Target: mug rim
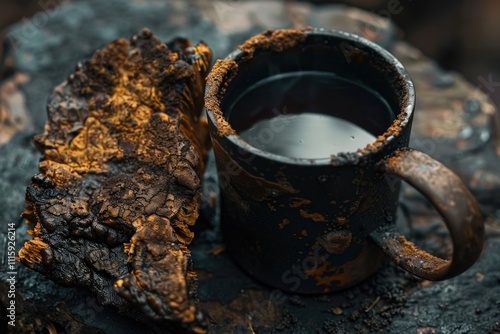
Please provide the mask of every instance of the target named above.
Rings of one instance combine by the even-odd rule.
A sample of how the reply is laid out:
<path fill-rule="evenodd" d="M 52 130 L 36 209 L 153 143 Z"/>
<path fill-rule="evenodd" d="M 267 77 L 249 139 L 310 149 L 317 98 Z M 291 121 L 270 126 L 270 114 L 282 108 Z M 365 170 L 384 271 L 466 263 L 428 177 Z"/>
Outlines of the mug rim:
<path fill-rule="evenodd" d="M 341 166 L 358 164 L 360 160 L 365 159 L 382 151 L 400 136 L 404 129 L 409 126 L 414 111 L 416 98 L 414 85 L 409 74 L 400 61 L 386 49 L 375 43 L 354 33 L 339 30 L 319 28 L 307 28 L 302 30 L 292 29 L 284 29 L 272 30 L 272 32 L 303 32 L 306 36 L 310 35 L 319 36 L 336 37 L 370 49 L 393 66 L 401 82 L 402 94 L 405 98 L 401 102 L 400 107 L 395 119 L 383 134 L 377 136 L 375 141 L 354 152 L 343 152 L 323 158 L 310 158 L 288 157 L 276 154 L 260 149 L 249 144 L 238 135 L 224 116 L 220 107 L 221 98 L 220 94 L 223 87 L 223 81 L 208 77 L 205 97 L 207 102 L 209 98 L 216 98 L 218 103 L 214 104 L 206 103 L 207 116 L 218 131 L 220 127 L 215 113 L 222 115 L 229 130 L 224 136 L 233 144 L 257 156 L 282 163 L 297 165 L 312 165 L 323 166 L 328 165 Z M 218 67 L 222 68 L 221 75 L 225 78 L 229 72 L 235 70 L 229 67 L 222 67 L 221 62 L 232 60 L 239 64 L 247 60 L 242 59 L 246 54 L 239 48 L 232 52 L 225 58 L 216 62 L 212 71 Z M 226 80 L 231 81 L 237 74 Z"/>

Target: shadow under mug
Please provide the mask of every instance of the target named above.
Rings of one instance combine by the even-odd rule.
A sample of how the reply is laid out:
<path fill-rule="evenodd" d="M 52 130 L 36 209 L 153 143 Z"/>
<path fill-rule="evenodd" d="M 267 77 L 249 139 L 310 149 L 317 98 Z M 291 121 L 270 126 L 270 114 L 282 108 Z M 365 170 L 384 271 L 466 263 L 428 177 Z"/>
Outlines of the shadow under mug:
<path fill-rule="evenodd" d="M 354 34 L 320 29 L 267 31 L 250 39 L 225 59 L 217 61 L 209 76 L 205 98 L 211 138 L 215 154 L 221 190 L 221 210 L 222 230 L 228 251 L 240 266 L 263 283 L 288 291 L 307 293 L 320 293 L 340 290 L 356 284 L 371 275 L 380 267 L 384 253 L 405 270 L 423 279 L 438 280 L 450 278 L 468 269 L 478 258 L 482 250 L 484 231 L 483 219 L 475 199 L 457 175 L 426 154 L 408 148 L 415 101 L 414 85 L 399 61 L 383 48 Z M 227 120 L 227 109 L 249 86 L 274 74 L 309 70 L 328 72 L 359 81 L 383 96 L 398 117 L 375 142 L 356 152 L 342 153 L 322 159 L 303 159 L 280 156 L 253 147 L 239 137 Z M 442 216 L 449 230 L 453 245 L 452 259 L 441 259 L 419 249 L 397 232 L 395 224 L 401 178 L 428 198 Z"/>

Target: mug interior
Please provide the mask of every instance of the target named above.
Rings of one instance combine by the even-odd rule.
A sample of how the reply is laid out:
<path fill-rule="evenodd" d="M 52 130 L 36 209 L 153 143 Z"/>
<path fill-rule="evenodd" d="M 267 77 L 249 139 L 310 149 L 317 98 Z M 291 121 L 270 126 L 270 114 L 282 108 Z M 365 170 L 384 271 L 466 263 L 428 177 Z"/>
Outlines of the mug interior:
<path fill-rule="evenodd" d="M 383 48 L 354 34 L 335 31 L 316 30 L 305 31 L 306 38 L 301 42 L 280 52 L 276 52 L 256 47 L 251 57 L 239 49 L 228 57 L 238 64 L 237 75 L 231 75 L 224 92 L 221 96 L 220 107 L 223 116 L 234 129 L 242 128 L 246 124 L 238 124 L 238 120 L 244 118 L 234 106 L 242 95 L 251 87 L 272 76 L 292 74 L 296 72 L 318 72 L 331 73 L 359 84 L 374 92 L 388 105 L 389 112 L 372 112 L 354 111 L 342 117 L 375 135 L 378 139 L 367 146 L 370 150 L 358 150 L 357 156 L 372 153 L 379 150 L 398 135 L 401 129 L 408 125 L 414 105 L 414 92 L 413 85 L 408 75 L 398 60 Z M 335 156 L 316 159 L 287 158 L 264 151 L 247 144 L 237 135 L 232 135 L 230 140 L 256 154 L 279 160 L 291 160 L 295 163 L 329 163 Z M 291 113 L 301 112 L 292 109 Z M 333 108 L 336 101 L 331 101 Z"/>

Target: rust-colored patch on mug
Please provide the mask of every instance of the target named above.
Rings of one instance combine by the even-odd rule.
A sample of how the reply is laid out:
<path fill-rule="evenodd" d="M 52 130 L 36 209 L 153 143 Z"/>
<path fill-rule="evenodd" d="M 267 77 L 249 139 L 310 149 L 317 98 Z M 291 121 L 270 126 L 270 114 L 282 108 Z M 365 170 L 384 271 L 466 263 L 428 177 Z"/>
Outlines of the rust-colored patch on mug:
<path fill-rule="evenodd" d="M 411 266 L 418 267 L 422 267 L 422 269 L 427 269 L 435 271 L 439 271 L 450 263 L 450 260 L 443 259 L 435 256 L 417 248 L 414 243 L 408 240 L 404 236 L 400 236 L 397 241 L 402 245 L 399 250 L 404 257 L 413 260 L 413 263 L 410 263 Z M 422 259 L 426 261 L 429 264 L 421 263 L 421 262 Z"/>
<path fill-rule="evenodd" d="M 337 223 L 340 225 L 342 225 L 348 222 L 348 219 L 345 217 L 338 217 L 337 219 Z"/>
<path fill-rule="evenodd" d="M 300 215 L 304 218 L 311 219 L 315 222 L 325 222 L 326 220 L 326 218 L 322 215 L 318 213 L 309 213 L 306 211 L 302 209 L 300 211 Z"/>
<path fill-rule="evenodd" d="M 324 236 L 318 240 L 319 244 L 329 253 L 338 255 L 344 253 L 347 249 L 351 243 L 352 239 L 352 233 L 346 229 L 341 231 L 334 231 Z"/>
<path fill-rule="evenodd" d="M 214 116 L 219 136 L 231 135 L 236 133 L 224 117 L 223 113 L 220 106 L 221 98 L 224 94 L 228 85 L 237 74 L 238 72 L 238 64 L 232 59 L 225 59 L 223 60 L 217 60 L 207 78 L 205 101 L 205 105 L 206 109 L 212 112 Z"/>
<path fill-rule="evenodd" d="M 243 60 L 247 60 L 251 58 L 256 50 L 267 50 L 275 52 L 283 52 L 283 51 L 294 47 L 299 43 L 304 41 L 307 36 L 305 32 L 313 29 L 310 28 L 294 30 L 292 29 L 286 30 L 267 30 L 260 34 L 249 39 L 243 44 L 239 46 L 239 49 L 244 52 Z"/>
<path fill-rule="evenodd" d="M 310 204 L 311 202 L 310 200 L 302 198 L 292 198 L 293 202 L 290 205 L 291 208 L 296 208 L 301 207 L 301 206 Z"/>
<path fill-rule="evenodd" d="M 281 229 L 285 229 L 283 228 L 291 222 L 287 219 L 285 217 L 280 224 L 279 222 L 279 228 Z"/>
<path fill-rule="evenodd" d="M 407 125 L 412 112 L 403 110 L 408 103 L 409 96 L 406 95 L 400 98 L 403 100 L 400 103 L 401 109 L 397 115 L 397 117 L 386 131 L 382 135 L 378 136 L 374 142 L 370 143 L 366 146 L 357 150 L 356 153 L 342 154 L 342 158 L 340 155 L 331 155 L 331 165 L 337 167 L 349 162 L 354 163 L 359 159 L 379 151 L 383 147 L 388 144 L 389 140 L 398 137 Z"/>

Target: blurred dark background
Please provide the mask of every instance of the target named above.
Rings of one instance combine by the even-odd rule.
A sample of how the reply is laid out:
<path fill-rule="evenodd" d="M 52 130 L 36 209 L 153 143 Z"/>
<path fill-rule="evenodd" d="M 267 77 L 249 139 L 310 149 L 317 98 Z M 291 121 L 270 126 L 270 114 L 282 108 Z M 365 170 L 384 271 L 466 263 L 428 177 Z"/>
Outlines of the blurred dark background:
<path fill-rule="evenodd" d="M 423 0 L 374 0 L 370 1 L 354 0 L 333 1 L 321 0 L 303 1 L 320 5 L 325 4 L 342 4 L 351 5 L 391 19 L 400 29 L 404 38 L 428 56 L 436 60 L 444 69 L 455 70 L 463 74 L 473 85 L 481 88 L 490 95 L 496 105 L 500 106 L 500 89 L 491 89 L 500 86 L 500 0 L 443 0 L 439 1 Z M 51 7 L 72 0 L 0 0 L 0 31 L 4 30 L 8 25 L 20 20 L 25 20 L 38 10 L 45 10 Z M 482 84 L 480 77 L 495 83 L 489 90 Z M 199 3 L 218 3 L 210 0 L 183 0 Z M 218 2 L 229 4 L 244 0 L 224 0 Z M 136 2 L 153 1 L 155 0 L 130 0 Z M 156 0 L 160 1 L 177 1 L 175 0 Z"/>
<path fill-rule="evenodd" d="M 415 46 L 428 56 L 436 60 L 443 68 L 460 72 L 474 85 L 480 87 L 491 96 L 497 106 L 500 106 L 500 88 L 492 92 L 483 88 L 479 77 L 487 78 L 491 75 L 494 82 L 500 82 L 500 0 L 443 0 L 439 1 L 423 0 L 419 1 L 411 0 L 374 0 L 370 1 L 354 0 L 336 1 L 314 0 L 309 2 L 320 4 L 333 3 L 349 4 L 383 16 L 388 16 L 401 30 L 405 39 Z M 391 10 L 396 13 L 391 15 Z"/>

